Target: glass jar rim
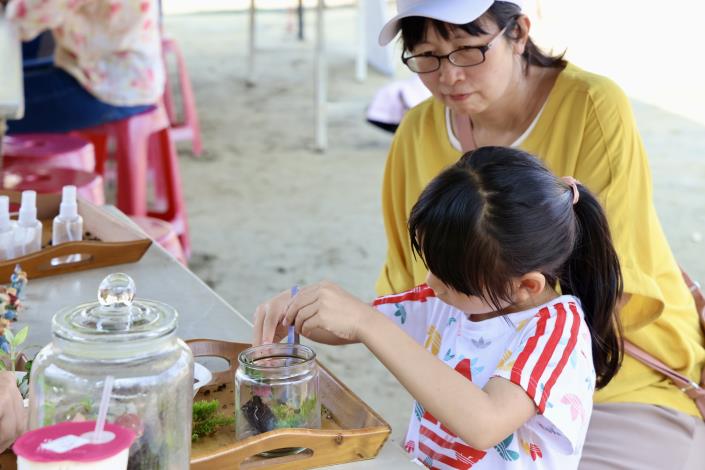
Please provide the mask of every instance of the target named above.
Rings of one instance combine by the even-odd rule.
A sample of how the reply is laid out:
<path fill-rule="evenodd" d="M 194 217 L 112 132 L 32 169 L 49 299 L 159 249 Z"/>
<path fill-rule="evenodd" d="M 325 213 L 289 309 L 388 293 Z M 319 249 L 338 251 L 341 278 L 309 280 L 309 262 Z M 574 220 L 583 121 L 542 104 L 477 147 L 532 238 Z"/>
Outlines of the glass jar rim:
<path fill-rule="evenodd" d="M 238 361 L 240 366 L 261 371 L 270 371 L 282 369 L 283 367 L 304 368 L 309 367 L 316 359 L 316 354 L 313 349 L 303 344 L 281 343 L 275 343 L 250 347 L 242 351 L 238 355 Z M 296 359 L 300 361 L 289 366 L 257 364 L 257 360 L 267 359 L 274 357 Z"/>

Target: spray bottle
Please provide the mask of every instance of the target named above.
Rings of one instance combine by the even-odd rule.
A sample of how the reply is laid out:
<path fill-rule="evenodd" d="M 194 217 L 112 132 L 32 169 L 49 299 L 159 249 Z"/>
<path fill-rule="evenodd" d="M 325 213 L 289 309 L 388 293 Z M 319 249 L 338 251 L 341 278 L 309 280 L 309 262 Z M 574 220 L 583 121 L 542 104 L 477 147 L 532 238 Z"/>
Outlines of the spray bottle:
<path fill-rule="evenodd" d="M 59 214 L 53 219 L 52 236 L 52 244 L 57 245 L 68 242 L 77 241 L 81 241 L 83 236 L 83 219 L 78 213 L 76 194 L 76 186 L 64 186 L 62 190 L 62 199 Z"/>
<path fill-rule="evenodd" d="M 27 190 L 22 192 L 21 204 L 19 214 L 18 223 L 14 233 L 14 238 L 15 256 L 20 257 L 39 251 L 41 249 L 42 231 L 42 223 L 37 219 L 36 198 L 36 192 L 31 190 Z"/>
<path fill-rule="evenodd" d="M 0 196 L 0 261 L 11 259 L 14 257 L 14 227 L 15 223 L 10 220 L 9 207 L 9 196 Z"/>

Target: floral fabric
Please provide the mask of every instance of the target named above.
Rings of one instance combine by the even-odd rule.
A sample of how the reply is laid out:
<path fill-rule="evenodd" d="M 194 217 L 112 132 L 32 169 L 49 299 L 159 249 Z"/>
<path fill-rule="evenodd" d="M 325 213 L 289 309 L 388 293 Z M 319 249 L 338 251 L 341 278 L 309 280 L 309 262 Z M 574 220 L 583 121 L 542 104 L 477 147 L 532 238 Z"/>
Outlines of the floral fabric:
<path fill-rule="evenodd" d="M 23 40 L 31 40 L 46 29 L 52 31 L 56 44 L 54 61 L 56 65 L 75 77 L 89 92 L 102 101 L 117 106 L 151 105 L 157 103 L 164 89 L 165 73 L 161 53 L 161 42 L 158 6 L 155 0 L 10 0 L 6 15 L 17 25 Z"/>

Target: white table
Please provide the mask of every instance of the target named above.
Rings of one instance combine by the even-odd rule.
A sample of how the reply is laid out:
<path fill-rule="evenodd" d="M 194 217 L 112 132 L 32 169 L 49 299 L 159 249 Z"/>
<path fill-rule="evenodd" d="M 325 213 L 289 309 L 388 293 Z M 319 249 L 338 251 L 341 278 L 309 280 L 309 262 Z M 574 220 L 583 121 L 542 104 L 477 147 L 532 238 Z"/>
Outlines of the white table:
<path fill-rule="evenodd" d="M 51 341 L 51 317 L 62 308 L 96 300 L 97 289 L 103 277 L 115 272 L 125 272 L 134 279 L 136 286 L 136 297 L 157 300 L 170 304 L 179 312 L 178 336 L 185 339 L 196 338 L 209 338 L 240 342 L 250 342 L 252 324 L 191 272 L 187 270 L 157 244 L 153 244 L 139 262 L 78 272 L 73 274 L 48 277 L 29 281 L 24 302 L 28 308 L 19 314 L 19 323 L 12 328 L 17 331 L 25 325 L 30 325 L 30 333 L 26 344 L 43 345 Z M 418 469 L 417 464 L 412 463 L 397 441 L 389 440 L 376 459 L 335 466 L 331 468 L 345 470 L 402 469 Z"/>

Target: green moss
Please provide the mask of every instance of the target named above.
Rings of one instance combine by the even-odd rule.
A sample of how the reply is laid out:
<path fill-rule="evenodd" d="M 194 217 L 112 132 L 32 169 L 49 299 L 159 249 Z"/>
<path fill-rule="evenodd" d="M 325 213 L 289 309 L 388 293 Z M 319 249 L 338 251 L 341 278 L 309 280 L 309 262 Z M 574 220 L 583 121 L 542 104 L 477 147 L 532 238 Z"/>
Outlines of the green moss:
<path fill-rule="evenodd" d="M 193 410 L 192 441 L 194 442 L 203 437 L 211 435 L 218 431 L 220 428 L 233 425 L 236 419 L 232 416 L 228 416 L 218 413 L 220 403 L 216 400 L 210 401 L 197 401 L 193 403 Z"/>

